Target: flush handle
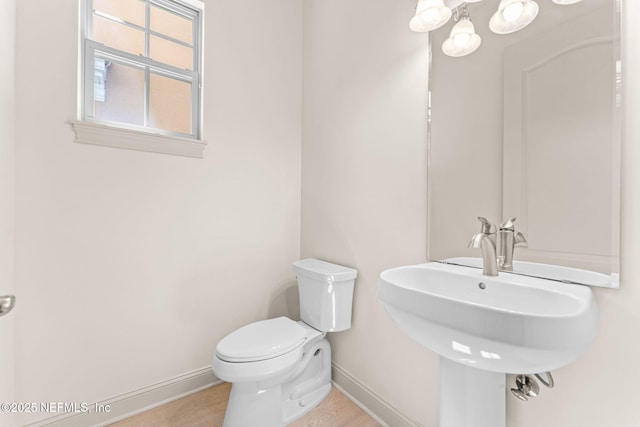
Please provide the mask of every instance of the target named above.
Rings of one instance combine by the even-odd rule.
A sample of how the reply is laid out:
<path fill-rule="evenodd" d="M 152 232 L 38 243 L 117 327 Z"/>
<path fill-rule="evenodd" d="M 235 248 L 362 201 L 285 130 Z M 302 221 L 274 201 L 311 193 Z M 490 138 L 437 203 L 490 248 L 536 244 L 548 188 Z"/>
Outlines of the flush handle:
<path fill-rule="evenodd" d="M 0 316 L 3 316 L 8 313 L 14 308 L 15 304 L 15 296 L 13 295 L 3 295 L 5 296 L 0 296 Z"/>

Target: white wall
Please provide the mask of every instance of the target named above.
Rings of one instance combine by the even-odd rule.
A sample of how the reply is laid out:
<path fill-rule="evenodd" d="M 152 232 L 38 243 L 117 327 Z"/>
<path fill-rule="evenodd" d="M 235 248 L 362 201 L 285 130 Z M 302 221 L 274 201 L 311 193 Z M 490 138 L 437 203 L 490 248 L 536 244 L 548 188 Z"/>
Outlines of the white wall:
<path fill-rule="evenodd" d="M 388 318 L 376 297 L 377 277 L 382 270 L 397 265 L 424 262 L 426 254 L 426 136 L 427 37 L 410 32 L 407 22 L 415 7 L 413 0 L 306 0 L 304 14 L 304 71 L 302 199 L 302 257 L 311 256 L 357 268 L 359 273 L 355 288 L 352 329 L 330 335 L 334 362 L 403 412 L 417 419 L 434 423 L 438 401 L 435 375 L 437 358 L 404 336 Z"/>
<path fill-rule="evenodd" d="M 17 400 L 29 402 L 92 402 L 106 399 L 208 366 L 218 339 L 245 323 L 290 312 L 296 316 L 297 302 L 288 289 L 296 285 L 291 265 L 299 256 L 300 228 L 300 200 L 302 4 L 294 0 L 258 1 L 212 0 L 206 1 L 204 138 L 210 143 L 202 160 L 72 143 L 73 133 L 66 121 L 76 117 L 77 0 L 17 2 L 16 119 L 16 286 L 20 301 L 17 313 Z"/>
<path fill-rule="evenodd" d="M 375 296 L 378 273 L 388 267 L 424 261 L 426 242 L 425 129 L 423 100 L 426 57 L 424 36 L 410 33 L 406 26 L 416 3 L 408 1 L 306 0 L 305 7 L 302 238 L 302 255 L 321 257 L 358 268 L 352 330 L 331 335 L 336 363 L 416 422 L 429 427 L 437 426 L 437 361 L 433 354 L 410 341 L 385 315 Z M 640 409 L 638 397 L 640 342 L 637 331 L 640 325 L 640 267 L 636 261 L 640 254 L 640 169 L 639 124 L 640 104 L 640 33 L 633 31 L 634 19 L 640 18 L 640 3 L 631 0 L 623 1 L 626 11 L 624 37 L 625 118 L 624 133 L 626 144 L 623 156 L 622 290 L 594 289 L 601 311 L 600 330 L 596 342 L 579 361 L 555 372 L 557 388 L 526 404 L 509 397 L 507 410 L 509 427 L 640 427 Z"/>

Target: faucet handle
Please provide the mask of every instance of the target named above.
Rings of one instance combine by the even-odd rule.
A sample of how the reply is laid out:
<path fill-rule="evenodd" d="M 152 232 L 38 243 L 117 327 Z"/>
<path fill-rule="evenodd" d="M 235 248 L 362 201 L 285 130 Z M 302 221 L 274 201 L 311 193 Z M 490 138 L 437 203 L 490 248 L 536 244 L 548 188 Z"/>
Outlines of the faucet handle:
<path fill-rule="evenodd" d="M 525 247 L 529 246 L 528 245 L 527 241 L 523 233 L 515 230 L 514 221 L 515 223 L 516 218 L 514 217 L 502 222 L 499 227 L 500 231 L 513 232 L 514 238 L 514 245 Z"/>
<path fill-rule="evenodd" d="M 502 230 L 511 231 L 515 231 L 515 228 L 514 223 L 516 220 L 515 216 L 502 222 L 499 227 L 501 231 Z"/>
<path fill-rule="evenodd" d="M 517 246 L 524 247 L 528 247 L 528 243 L 523 233 L 519 232 L 515 232 L 514 235 L 514 245 Z"/>
<path fill-rule="evenodd" d="M 495 234 L 496 232 L 496 227 L 485 218 L 480 216 L 476 218 L 482 223 L 481 229 L 481 233 L 486 234 Z"/>

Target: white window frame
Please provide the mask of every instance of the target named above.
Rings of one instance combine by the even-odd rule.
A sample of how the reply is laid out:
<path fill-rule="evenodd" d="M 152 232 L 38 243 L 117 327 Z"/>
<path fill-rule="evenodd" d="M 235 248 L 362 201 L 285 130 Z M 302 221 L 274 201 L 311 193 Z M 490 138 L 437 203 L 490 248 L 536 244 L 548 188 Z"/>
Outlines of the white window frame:
<path fill-rule="evenodd" d="M 202 138 L 202 73 L 203 69 L 202 48 L 204 21 L 204 4 L 197 0 L 143 0 L 147 8 L 145 28 L 127 22 L 117 21 L 123 24 L 145 32 L 145 50 L 146 56 L 136 55 L 106 46 L 91 39 L 93 16 L 92 0 L 80 0 L 81 25 L 79 75 L 78 119 L 70 122 L 76 134 L 75 142 L 108 146 L 202 158 L 206 143 Z M 96 119 L 87 113 L 94 101 L 94 77 L 96 56 L 143 70 L 145 74 L 145 86 L 148 87 L 151 73 L 190 83 L 192 90 L 191 98 L 192 126 L 190 134 L 186 134 L 148 127 L 148 117 L 149 95 L 145 89 L 145 127 Z M 193 21 L 193 70 L 186 70 L 156 61 L 149 57 L 149 35 L 155 35 L 172 42 L 192 46 L 165 35 L 150 31 L 148 7 L 153 4 L 188 18 Z"/>

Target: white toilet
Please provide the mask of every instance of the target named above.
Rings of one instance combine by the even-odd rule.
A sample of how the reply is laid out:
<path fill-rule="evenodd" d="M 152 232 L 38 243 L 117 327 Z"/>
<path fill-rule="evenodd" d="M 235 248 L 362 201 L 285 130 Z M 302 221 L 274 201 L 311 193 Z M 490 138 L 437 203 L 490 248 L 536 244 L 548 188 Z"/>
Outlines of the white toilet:
<path fill-rule="evenodd" d="M 331 390 L 331 349 L 325 333 L 341 331 L 351 328 L 353 290 L 357 270 L 315 259 L 304 259 L 294 263 L 293 268 L 297 276 L 300 304 L 301 321 L 296 322 L 286 317 L 281 317 L 255 322 L 241 328 L 224 337 L 217 345 L 212 364 L 212 369 L 217 377 L 232 384 L 223 427 L 279 427 L 290 423 L 307 413 L 321 402 Z"/>

